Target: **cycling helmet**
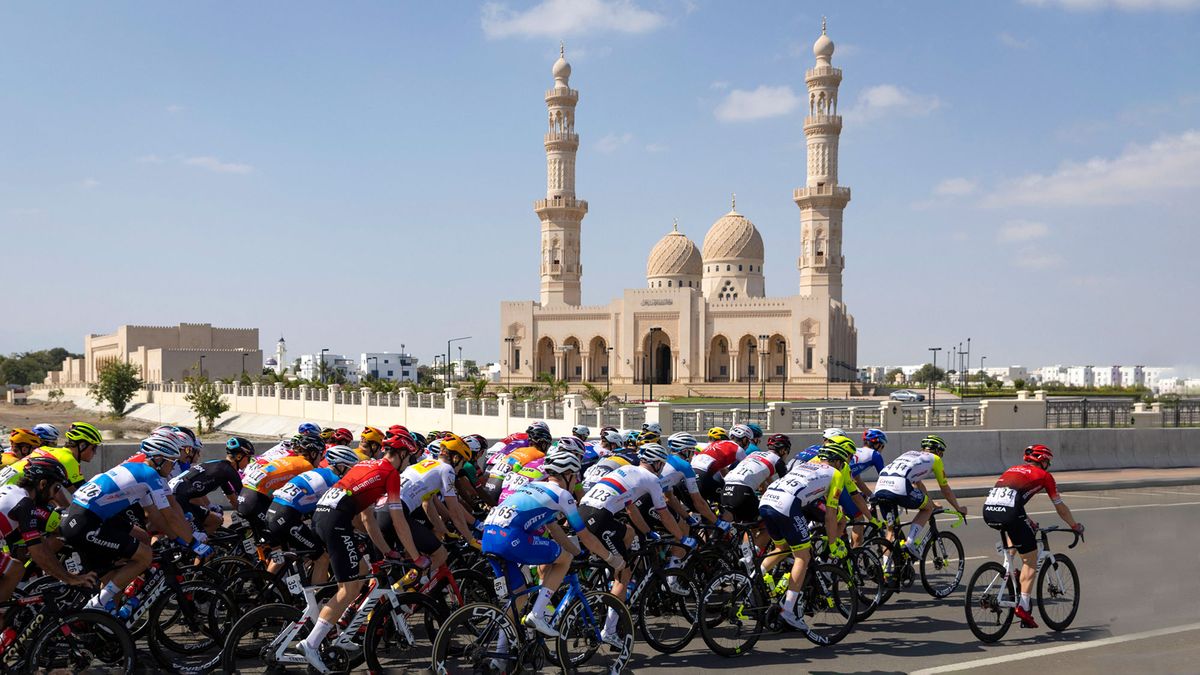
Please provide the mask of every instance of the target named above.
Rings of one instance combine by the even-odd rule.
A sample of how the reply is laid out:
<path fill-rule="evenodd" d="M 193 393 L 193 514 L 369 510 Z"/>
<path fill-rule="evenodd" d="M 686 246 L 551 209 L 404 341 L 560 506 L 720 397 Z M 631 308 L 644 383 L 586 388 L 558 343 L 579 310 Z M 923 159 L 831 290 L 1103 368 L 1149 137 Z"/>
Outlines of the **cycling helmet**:
<path fill-rule="evenodd" d="M 548 428 L 541 426 L 537 426 L 531 425 L 527 431 L 528 439 L 531 443 L 544 443 L 548 444 L 552 442 L 552 438 Z"/>
<path fill-rule="evenodd" d="M 441 438 L 444 433 L 438 430 L 430 430 L 426 435 L 430 442 Z"/>
<path fill-rule="evenodd" d="M 622 445 L 626 447 L 637 448 L 640 432 L 633 430 L 627 430 L 624 434 Z"/>
<path fill-rule="evenodd" d="M 436 457 L 440 456 L 442 446 L 441 439 L 435 439 L 428 444 L 425 448 L 426 455 Z"/>
<path fill-rule="evenodd" d="M 384 438 L 384 433 L 377 428 L 368 426 L 363 428 L 362 432 L 360 434 L 360 442 L 374 442 L 381 443 Z"/>
<path fill-rule="evenodd" d="M 74 422 L 68 429 L 66 433 L 66 437 L 68 441 L 81 441 L 93 445 L 100 445 L 103 441 L 98 429 L 89 423 L 83 422 Z"/>
<path fill-rule="evenodd" d="M 857 447 L 852 440 L 844 436 L 837 436 L 827 441 L 823 447 L 823 450 L 831 450 L 835 452 L 836 458 L 849 462 L 857 451 Z"/>
<path fill-rule="evenodd" d="M 530 424 L 526 431 L 527 434 L 531 434 L 532 430 L 536 428 L 544 431 L 548 434 L 550 430 L 548 424 L 544 421 L 539 420 L 534 422 Z"/>
<path fill-rule="evenodd" d="M 640 461 L 645 462 L 666 462 L 669 453 L 659 443 L 648 443 L 639 447 L 638 454 Z"/>
<path fill-rule="evenodd" d="M 467 445 L 471 452 L 473 457 L 477 456 L 483 448 L 476 436 L 472 435 L 462 436 L 463 442 Z"/>
<path fill-rule="evenodd" d="M 645 430 L 640 433 L 637 438 L 638 445 L 641 445 L 653 443 L 660 443 L 661 439 L 660 433 L 650 430 Z"/>
<path fill-rule="evenodd" d="M 642 432 L 652 432 L 657 435 L 662 435 L 662 428 L 660 423 L 654 422 L 647 422 L 642 424 Z"/>
<path fill-rule="evenodd" d="M 398 424 L 390 426 L 387 433 L 391 434 L 392 433 L 402 432 L 411 435 L 411 433 L 406 426 Z"/>
<path fill-rule="evenodd" d="M 186 439 L 184 447 L 194 448 L 198 450 L 203 448 L 203 443 L 199 440 L 194 432 L 190 428 L 182 426 L 177 426 L 173 429 L 185 435 Z"/>
<path fill-rule="evenodd" d="M 479 434 L 471 434 L 468 438 L 474 439 L 478 444 L 481 451 L 486 450 L 489 446 L 487 438 Z"/>
<path fill-rule="evenodd" d="M 29 445 L 35 447 L 39 447 L 42 443 L 41 438 L 32 431 L 28 429 L 20 428 L 13 428 L 10 433 L 10 444 L 13 446 L 20 444 Z"/>
<path fill-rule="evenodd" d="M 541 467 L 542 471 L 548 474 L 561 475 L 567 473 L 573 473 L 578 474 L 582 471 L 582 467 L 580 457 L 570 451 L 562 450 L 560 444 L 560 448 L 553 451 L 546 456 L 544 462 Z"/>
<path fill-rule="evenodd" d="M 757 441 L 759 439 L 763 437 L 764 433 L 761 427 L 756 423 L 751 423 L 747 425 L 751 430 L 753 434 L 753 438 Z"/>
<path fill-rule="evenodd" d="M 601 436 L 602 440 L 613 446 L 618 447 L 622 445 L 624 440 L 623 436 L 616 429 L 610 429 L 602 432 Z"/>
<path fill-rule="evenodd" d="M 1036 444 L 1026 448 L 1024 452 L 1024 461 L 1045 462 L 1050 462 L 1053 458 L 1053 454 L 1050 448 L 1044 445 Z"/>
<path fill-rule="evenodd" d="M 863 438 L 864 443 L 871 442 L 877 442 L 883 444 L 887 443 L 888 439 L 885 433 L 882 430 L 871 428 L 864 431 Z"/>
<path fill-rule="evenodd" d="M 942 454 L 947 450 L 947 446 L 944 440 L 939 435 L 929 435 L 922 439 L 920 443 L 922 449 L 937 454 Z"/>
<path fill-rule="evenodd" d="M 611 425 L 607 425 L 602 427 L 600 431 L 602 435 L 603 434 L 610 431 L 615 432 L 619 431 L 617 427 Z"/>
<path fill-rule="evenodd" d="M 472 451 L 462 438 L 450 432 L 446 432 L 444 436 L 440 439 L 440 452 L 448 452 L 457 456 L 464 461 L 470 461 L 473 457 Z"/>
<path fill-rule="evenodd" d="M 227 440 L 225 446 L 227 454 L 234 455 L 253 455 L 255 451 L 254 445 L 247 439 L 235 436 Z"/>
<path fill-rule="evenodd" d="M 590 428 L 584 425 L 575 425 L 572 429 L 572 435 L 573 435 L 581 440 L 585 440 L 589 438 L 591 433 Z"/>
<path fill-rule="evenodd" d="M 409 433 L 389 433 L 382 443 L 382 447 L 394 451 L 399 451 L 403 454 L 410 454 L 419 452 L 420 448 Z"/>
<path fill-rule="evenodd" d="M 697 445 L 697 441 L 692 434 L 685 432 L 677 432 L 669 437 L 667 443 L 669 448 L 672 452 L 681 454 L 694 450 Z"/>
<path fill-rule="evenodd" d="M 30 430 L 41 439 L 43 446 L 52 446 L 57 444 L 60 434 L 57 428 L 49 424 L 38 424 Z"/>
<path fill-rule="evenodd" d="M 826 440 L 831 440 L 836 437 L 842 437 L 846 436 L 846 432 L 840 428 L 826 428 L 823 433 L 823 438 Z"/>
<path fill-rule="evenodd" d="M 425 436 L 417 432 L 411 432 L 409 435 L 413 442 L 417 445 L 418 449 L 422 449 L 426 447 L 429 443 Z"/>
<path fill-rule="evenodd" d="M 732 427 L 729 431 L 729 440 L 739 441 L 743 440 L 748 441 L 753 441 L 753 432 L 747 425 L 739 424 Z"/>
<path fill-rule="evenodd" d="M 178 440 L 161 435 L 153 435 L 143 440 L 140 444 L 140 449 L 145 455 L 147 459 L 159 457 L 173 460 L 177 460 L 180 456 L 181 450 L 181 445 Z"/>
<path fill-rule="evenodd" d="M 325 449 L 325 445 L 318 435 L 312 435 L 298 434 L 292 438 L 294 450 L 307 457 L 314 458 L 319 456 Z"/>
<path fill-rule="evenodd" d="M 326 462 L 331 466 L 352 466 L 359 462 L 359 457 L 355 451 L 345 445 L 334 445 L 326 450 L 325 455 Z"/>
<path fill-rule="evenodd" d="M 64 485 L 68 483 L 68 479 L 65 468 L 56 460 L 47 456 L 36 456 L 28 459 L 22 472 L 24 478 L 33 481 L 46 480 Z"/>
<path fill-rule="evenodd" d="M 335 430 L 330 427 L 325 427 L 321 429 L 319 436 L 321 437 L 321 439 L 329 443 L 334 434 Z"/>
<path fill-rule="evenodd" d="M 332 432 L 329 440 L 337 445 L 349 445 L 353 440 L 353 434 L 348 429 L 342 428 L 338 428 Z"/>
<path fill-rule="evenodd" d="M 767 449 L 781 455 L 790 452 L 792 446 L 790 438 L 783 434 L 775 434 L 768 438 L 766 445 Z"/>
<path fill-rule="evenodd" d="M 320 438 L 321 428 L 317 425 L 310 422 L 306 422 L 298 425 L 298 434 L 305 435 L 312 435 Z"/>
<path fill-rule="evenodd" d="M 567 436 L 559 439 L 557 447 L 557 451 L 567 451 L 581 458 L 586 451 L 586 446 L 581 440 L 573 436 Z"/>
<path fill-rule="evenodd" d="M 727 430 L 721 427 L 714 427 L 708 430 L 707 435 L 710 441 L 716 441 L 727 440 L 729 437 Z"/>

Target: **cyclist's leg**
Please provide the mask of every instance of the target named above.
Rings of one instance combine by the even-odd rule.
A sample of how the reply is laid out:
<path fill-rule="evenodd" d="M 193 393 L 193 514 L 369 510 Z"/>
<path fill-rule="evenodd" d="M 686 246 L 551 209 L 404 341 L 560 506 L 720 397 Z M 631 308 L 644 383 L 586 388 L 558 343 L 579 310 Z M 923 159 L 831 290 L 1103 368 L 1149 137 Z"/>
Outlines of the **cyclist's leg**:
<path fill-rule="evenodd" d="M 0 603 L 6 602 L 10 600 L 17 586 L 23 577 L 25 568 L 23 564 L 12 558 L 7 552 L 0 552 L 0 596 Z"/>
<path fill-rule="evenodd" d="M 345 510 L 318 507 L 314 520 L 314 527 L 328 550 L 334 579 L 338 582 L 338 590 L 321 610 L 317 621 L 305 642 L 310 650 L 319 650 L 320 645 L 349 605 L 358 595 L 364 582 L 357 577 L 365 570 L 365 562 L 360 553 L 352 522 L 355 517 Z"/>
<path fill-rule="evenodd" d="M 776 522 L 793 556 L 793 564 L 789 577 L 788 589 L 782 604 L 784 610 L 789 614 L 793 613 L 811 556 L 811 546 L 808 528 L 808 519 L 800 502 L 796 500 L 786 518 L 777 518 Z"/>

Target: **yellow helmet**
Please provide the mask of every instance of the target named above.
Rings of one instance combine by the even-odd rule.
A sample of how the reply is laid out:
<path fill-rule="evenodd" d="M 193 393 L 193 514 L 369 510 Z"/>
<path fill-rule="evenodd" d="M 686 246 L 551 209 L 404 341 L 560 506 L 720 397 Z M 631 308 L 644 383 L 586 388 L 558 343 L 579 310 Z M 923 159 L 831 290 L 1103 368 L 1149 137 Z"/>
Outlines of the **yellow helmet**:
<path fill-rule="evenodd" d="M 89 423 L 83 422 L 76 422 L 71 425 L 66 433 L 66 439 L 69 441 L 82 441 L 94 445 L 100 445 L 103 441 L 102 437 L 98 429 Z"/>
<path fill-rule="evenodd" d="M 440 438 L 440 446 L 443 451 L 458 455 L 463 461 L 469 461 L 472 457 L 471 451 L 467 444 L 458 436 L 452 433 L 447 432 Z"/>
<path fill-rule="evenodd" d="M 641 446 L 649 444 L 658 444 L 661 442 L 661 438 L 659 434 L 653 431 L 645 430 L 640 433 L 637 439 L 637 444 Z"/>
<path fill-rule="evenodd" d="M 835 436 L 825 442 L 821 450 L 829 450 L 833 456 L 842 460 L 848 462 L 853 458 L 857 451 L 857 447 L 851 439 L 845 436 Z"/>
<path fill-rule="evenodd" d="M 384 436 L 383 432 L 377 428 L 368 426 L 364 427 L 360 435 L 360 440 L 363 442 L 375 442 L 382 443 Z"/>
<path fill-rule="evenodd" d="M 36 448 L 41 446 L 41 438 L 28 429 L 20 428 L 13 428 L 10 433 L 10 444 L 13 446 L 20 444 L 29 445 Z"/>
<path fill-rule="evenodd" d="M 728 440 L 728 433 L 726 429 L 721 427 L 714 427 L 709 429 L 707 433 L 708 438 L 712 441 Z"/>

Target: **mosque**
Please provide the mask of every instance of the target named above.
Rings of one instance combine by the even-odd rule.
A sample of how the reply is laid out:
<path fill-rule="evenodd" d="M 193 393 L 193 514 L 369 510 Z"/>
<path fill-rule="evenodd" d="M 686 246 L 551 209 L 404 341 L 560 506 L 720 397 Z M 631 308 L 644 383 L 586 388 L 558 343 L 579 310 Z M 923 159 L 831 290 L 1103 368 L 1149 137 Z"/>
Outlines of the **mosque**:
<path fill-rule="evenodd" d="M 842 118 L 837 111 L 842 71 L 831 64 L 835 46 L 823 27 L 813 47 L 816 64 L 804 74 L 810 101 L 803 128 L 807 141 L 807 181 L 791 195 L 800 212 L 799 288 L 795 296 L 765 297 L 764 239 L 749 218 L 736 210 L 736 203 L 710 227 L 700 248 L 675 227 L 649 251 L 645 288 L 629 289 L 605 306 L 581 306 L 581 227 L 589 205 L 575 194 L 575 166 L 579 140 L 574 125 L 579 92 L 569 86 L 571 67 L 562 54 L 552 67 L 554 86 L 545 93 L 549 127 L 544 137 L 547 160 L 546 198 L 533 202 L 541 226 L 540 299 L 501 303 L 500 382 L 514 385 L 536 381 L 544 372 L 569 382 L 591 382 L 634 397 L 650 382 L 658 396 L 745 396 L 748 390 L 769 399 L 847 395 L 855 384 L 857 365 L 857 330 L 842 298 L 844 259 L 842 248 L 843 211 L 850 199 L 850 188 L 838 184 L 837 164 Z"/>

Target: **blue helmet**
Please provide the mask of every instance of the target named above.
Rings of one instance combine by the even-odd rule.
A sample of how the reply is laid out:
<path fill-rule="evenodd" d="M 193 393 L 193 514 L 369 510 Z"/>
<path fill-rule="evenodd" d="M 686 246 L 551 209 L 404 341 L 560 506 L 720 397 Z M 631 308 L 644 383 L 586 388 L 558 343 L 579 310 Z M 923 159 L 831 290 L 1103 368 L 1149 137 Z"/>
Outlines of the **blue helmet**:
<path fill-rule="evenodd" d="M 42 446 L 52 446 L 57 444 L 60 435 L 58 429 L 52 425 L 48 424 L 38 424 L 31 429 L 32 433 L 39 437 L 42 442 Z"/>
<path fill-rule="evenodd" d="M 753 439 L 755 440 L 759 439 L 763 437 L 764 433 L 761 427 L 756 423 L 751 423 L 747 425 L 753 433 Z"/>
<path fill-rule="evenodd" d="M 875 428 L 871 428 L 864 431 L 863 438 L 864 443 L 871 441 L 876 441 L 883 444 L 887 443 L 888 439 L 885 433 L 881 430 Z"/>
<path fill-rule="evenodd" d="M 321 428 L 315 424 L 310 422 L 306 422 L 299 425 L 298 430 L 298 434 L 303 435 L 307 435 L 320 436 Z"/>

